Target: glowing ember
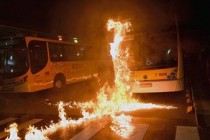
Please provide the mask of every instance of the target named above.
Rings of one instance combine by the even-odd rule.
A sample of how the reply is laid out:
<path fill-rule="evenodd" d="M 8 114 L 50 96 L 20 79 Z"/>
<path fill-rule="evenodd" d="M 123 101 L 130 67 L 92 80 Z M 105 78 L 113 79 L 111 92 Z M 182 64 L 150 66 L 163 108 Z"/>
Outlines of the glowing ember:
<path fill-rule="evenodd" d="M 17 126 L 19 126 L 15 123 L 14 123 L 9 126 L 10 128 L 5 130 L 5 132 L 9 132 L 10 134 L 10 136 L 5 139 L 8 140 L 20 140 L 20 138 L 18 136 L 18 131 Z"/>
<path fill-rule="evenodd" d="M 96 102 L 91 101 L 82 103 L 72 102 L 67 103 L 59 102 L 58 105 L 59 118 L 60 118 L 59 122 L 55 123 L 52 122 L 50 125 L 45 127 L 40 130 L 31 126 L 29 128 L 24 139 L 29 140 L 45 140 L 49 139 L 48 137 L 54 133 L 59 130 L 64 130 L 67 128 L 73 127 L 74 128 L 92 121 L 96 121 L 96 119 L 102 119 L 107 116 L 111 118 L 113 124 L 110 128 L 118 135 L 124 138 L 128 138 L 132 133 L 135 128 L 131 125 L 132 117 L 130 116 L 124 115 L 123 112 L 134 111 L 134 110 L 145 109 L 159 108 L 168 109 L 172 109 L 176 108 L 172 106 L 167 106 L 157 105 L 149 103 L 140 103 L 137 99 L 132 98 L 132 94 L 130 91 L 130 86 L 128 81 L 130 76 L 130 71 L 128 68 L 128 55 L 129 57 L 128 49 L 124 48 L 121 48 L 120 44 L 123 39 L 123 37 L 128 29 L 128 25 L 131 26 L 130 23 L 125 22 L 124 24 L 119 21 L 109 20 L 107 25 L 109 31 L 113 30 L 115 34 L 113 43 L 110 43 L 110 54 L 111 54 L 114 67 L 115 77 L 114 86 L 110 87 L 107 83 L 102 86 L 98 92 Z M 75 120 L 66 117 L 66 114 L 63 106 L 71 108 L 81 108 L 81 110 L 83 117 Z M 10 137 L 18 138 L 17 133 L 17 123 L 10 127 Z M 97 78 L 99 82 L 99 78 L 97 77 Z"/>

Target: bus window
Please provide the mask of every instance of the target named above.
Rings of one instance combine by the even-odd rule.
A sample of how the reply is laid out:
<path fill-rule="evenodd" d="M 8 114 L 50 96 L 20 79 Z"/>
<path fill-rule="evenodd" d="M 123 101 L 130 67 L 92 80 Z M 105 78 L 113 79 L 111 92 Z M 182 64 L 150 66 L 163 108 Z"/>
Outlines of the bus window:
<path fill-rule="evenodd" d="M 80 61 L 86 59 L 85 52 L 86 51 L 84 47 L 80 46 L 74 46 L 75 50 L 75 59 L 76 61 Z"/>
<path fill-rule="evenodd" d="M 64 47 L 65 53 L 67 57 L 67 60 L 70 61 L 79 61 L 84 60 L 84 48 L 81 47 L 73 44 L 65 44 Z"/>
<path fill-rule="evenodd" d="M 75 47 L 71 45 L 65 44 L 64 46 L 66 57 L 67 55 L 67 60 L 70 61 L 75 61 L 76 59 L 76 51 Z"/>
<path fill-rule="evenodd" d="M 48 58 L 47 57 L 47 49 L 46 42 L 42 41 L 30 41 L 29 46 L 29 54 L 30 60 L 31 70 L 32 74 L 34 74 L 38 72 L 44 68 L 46 66 Z"/>
<path fill-rule="evenodd" d="M 65 51 L 63 47 L 63 44 L 59 43 L 51 43 L 51 42 L 48 44 L 49 46 L 50 60 L 53 62 L 65 61 L 66 59 Z"/>
<path fill-rule="evenodd" d="M 84 51 L 85 51 L 84 48 L 80 47 L 81 46 L 76 46 L 72 44 L 68 44 L 54 43 L 50 42 L 49 45 L 50 60 L 53 62 L 71 61 L 76 61 L 83 60 L 84 58 L 84 54 L 85 56 Z"/>
<path fill-rule="evenodd" d="M 177 66 L 177 53 L 176 38 L 172 36 L 167 35 L 163 36 L 159 35 L 153 35 L 149 36 L 145 36 L 136 40 L 128 41 L 126 43 L 126 41 L 122 43 L 122 46 L 127 47 L 131 50 L 129 51 L 130 55 L 130 62 L 129 67 L 132 69 L 148 69 L 165 68 L 175 66 L 173 67 Z"/>

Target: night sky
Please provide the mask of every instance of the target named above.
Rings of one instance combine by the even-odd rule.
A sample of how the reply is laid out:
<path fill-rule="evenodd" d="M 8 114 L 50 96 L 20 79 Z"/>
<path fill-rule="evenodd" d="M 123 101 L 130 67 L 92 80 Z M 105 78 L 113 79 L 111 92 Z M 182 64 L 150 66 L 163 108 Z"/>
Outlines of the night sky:
<path fill-rule="evenodd" d="M 178 16 L 180 25 L 188 29 L 195 29 L 207 31 L 209 32 L 210 16 L 209 6 L 210 2 L 206 0 L 170 0 L 172 1 L 166 0 L 2 0 L 0 6 L 0 24 L 6 25 L 10 25 L 23 28 L 49 33 L 59 34 L 73 36 L 79 36 L 91 38 L 104 34 L 106 22 L 109 18 L 130 19 L 134 22 L 135 28 L 138 32 L 145 31 L 161 30 L 174 25 L 174 18 L 175 12 Z"/>

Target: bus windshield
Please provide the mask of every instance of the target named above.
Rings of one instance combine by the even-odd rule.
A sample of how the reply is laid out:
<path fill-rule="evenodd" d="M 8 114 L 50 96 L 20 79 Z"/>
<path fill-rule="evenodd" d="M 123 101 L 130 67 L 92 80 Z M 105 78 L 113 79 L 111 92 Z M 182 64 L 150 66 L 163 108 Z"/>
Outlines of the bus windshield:
<path fill-rule="evenodd" d="M 129 56 L 128 63 L 131 70 L 150 69 L 168 68 L 177 66 L 178 63 L 177 58 L 178 54 L 177 53 L 177 47 L 176 36 L 170 35 L 162 35 L 157 34 L 153 35 L 145 35 L 133 40 L 128 41 L 124 41 L 121 45 L 126 47 L 124 48 L 129 48 L 128 53 L 129 51 Z"/>
<path fill-rule="evenodd" d="M 3 38 L 5 39 L 0 39 L 0 75 L 4 77 L 11 78 L 17 76 L 19 76 L 23 74 L 27 71 L 28 67 L 27 50 L 26 44 L 24 39 L 22 38 L 6 38 L 8 39 Z"/>

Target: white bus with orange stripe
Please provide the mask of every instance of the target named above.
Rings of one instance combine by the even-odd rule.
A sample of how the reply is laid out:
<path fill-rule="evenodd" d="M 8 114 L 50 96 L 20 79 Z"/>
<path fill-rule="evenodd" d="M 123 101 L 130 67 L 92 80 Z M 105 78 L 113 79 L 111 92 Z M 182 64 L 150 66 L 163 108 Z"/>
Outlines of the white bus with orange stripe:
<path fill-rule="evenodd" d="M 87 59 L 85 52 L 86 51 L 84 46 L 80 44 L 50 39 L 40 38 L 27 36 L 25 37 L 12 37 L 0 39 L 0 92 L 31 92 L 38 91 L 54 87 L 58 89 L 63 87 L 68 84 L 85 80 L 93 78 L 95 73 L 97 73 L 97 69 L 95 61 Z"/>
<path fill-rule="evenodd" d="M 184 90 L 184 74 L 183 61 L 182 50 L 179 41 L 175 32 L 165 32 L 163 33 L 146 33 L 138 35 L 137 34 L 133 40 L 127 40 L 122 43 L 123 46 L 130 48 L 129 53 L 130 51 L 129 67 L 131 71 L 130 79 L 130 83 L 132 86 L 132 93 L 148 93 L 169 92 L 173 92 L 180 91 Z"/>

